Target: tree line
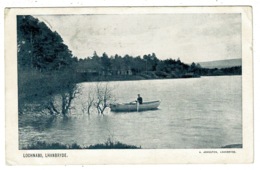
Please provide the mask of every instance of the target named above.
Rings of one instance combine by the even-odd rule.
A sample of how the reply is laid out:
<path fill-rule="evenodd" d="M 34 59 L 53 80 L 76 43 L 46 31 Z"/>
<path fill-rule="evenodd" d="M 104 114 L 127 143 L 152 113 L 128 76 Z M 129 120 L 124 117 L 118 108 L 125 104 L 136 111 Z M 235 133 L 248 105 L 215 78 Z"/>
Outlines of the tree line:
<path fill-rule="evenodd" d="M 150 78 L 181 78 L 187 73 L 191 71 L 196 68 L 200 67 L 199 64 L 194 65 L 190 65 L 183 63 L 180 59 L 174 60 L 176 59 L 170 59 L 162 60 L 158 59 L 155 53 L 147 54 L 140 56 L 131 56 L 127 54 L 123 56 L 116 54 L 109 57 L 105 52 L 100 56 L 94 51 L 93 56 L 78 60 L 76 66 L 76 72 L 84 75 L 88 78 L 95 76 L 105 77 L 109 80 L 117 77 L 125 79 L 133 78 L 141 78 L 145 79 Z"/>
<path fill-rule="evenodd" d="M 77 63 L 75 64 L 77 73 L 81 73 L 83 81 L 86 80 L 90 80 L 94 77 L 98 77 L 105 80 L 114 80 L 114 78 L 125 79 L 136 79 L 140 78 L 145 79 L 168 78 L 184 78 L 206 76 L 231 75 L 241 75 L 242 70 L 240 66 L 220 69 L 216 68 L 211 69 L 207 68 L 202 68 L 199 63 L 195 63 L 187 64 L 183 62 L 179 59 L 171 59 L 162 60 L 158 59 L 155 53 L 148 54 L 141 56 L 131 56 L 127 54 L 123 56 L 116 54 L 109 57 L 105 52 L 99 56 L 95 51 L 92 56 L 77 60 Z"/>

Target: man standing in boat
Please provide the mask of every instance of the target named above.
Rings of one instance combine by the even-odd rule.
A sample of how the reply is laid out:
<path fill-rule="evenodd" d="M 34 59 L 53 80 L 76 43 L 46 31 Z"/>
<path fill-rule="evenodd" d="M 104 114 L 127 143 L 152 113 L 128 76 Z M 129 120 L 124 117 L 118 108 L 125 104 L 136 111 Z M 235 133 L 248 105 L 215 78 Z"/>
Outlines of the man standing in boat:
<path fill-rule="evenodd" d="M 143 100 L 141 96 L 140 95 L 139 93 L 138 95 L 137 102 L 140 104 L 144 103 L 143 102 Z"/>

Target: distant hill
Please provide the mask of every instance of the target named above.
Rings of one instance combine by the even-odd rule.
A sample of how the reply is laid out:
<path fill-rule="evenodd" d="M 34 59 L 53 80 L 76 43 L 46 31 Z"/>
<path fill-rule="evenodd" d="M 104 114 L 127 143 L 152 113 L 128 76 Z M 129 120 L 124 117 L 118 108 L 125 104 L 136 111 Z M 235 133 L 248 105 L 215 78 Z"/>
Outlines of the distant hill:
<path fill-rule="evenodd" d="M 202 66 L 200 67 L 207 68 L 224 68 L 238 66 L 242 66 L 242 59 L 230 59 L 228 60 L 220 60 L 214 61 L 204 62 L 200 62 L 198 63 Z"/>

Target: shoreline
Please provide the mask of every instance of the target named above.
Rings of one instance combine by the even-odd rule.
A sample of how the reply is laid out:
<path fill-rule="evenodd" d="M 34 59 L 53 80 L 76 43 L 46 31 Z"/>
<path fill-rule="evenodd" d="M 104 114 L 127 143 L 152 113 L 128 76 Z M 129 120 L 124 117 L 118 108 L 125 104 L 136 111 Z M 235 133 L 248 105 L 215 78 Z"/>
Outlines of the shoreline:
<path fill-rule="evenodd" d="M 124 81 L 134 81 L 151 80 L 162 80 L 179 79 L 193 79 L 205 77 L 215 77 L 232 76 L 243 76 L 240 74 L 234 74 L 230 75 L 209 75 L 193 77 L 187 77 L 171 78 L 164 78 L 160 77 L 156 78 L 147 78 L 139 76 L 133 76 L 129 77 L 129 76 L 124 77 L 118 76 L 119 77 L 114 76 L 113 78 L 109 77 L 110 78 L 106 77 L 100 76 L 96 78 L 92 78 L 88 80 L 82 80 L 75 83 L 77 84 L 81 83 L 94 82 L 101 82 Z"/>

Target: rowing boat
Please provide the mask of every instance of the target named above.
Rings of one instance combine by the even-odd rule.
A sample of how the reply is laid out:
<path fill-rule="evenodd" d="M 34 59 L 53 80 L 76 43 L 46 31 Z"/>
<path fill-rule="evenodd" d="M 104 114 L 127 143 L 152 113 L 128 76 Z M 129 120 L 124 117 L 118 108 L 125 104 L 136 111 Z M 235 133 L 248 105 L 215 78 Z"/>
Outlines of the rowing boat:
<path fill-rule="evenodd" d="M 152 110 L 157 109 L 160 104 L 160 101 L 150 101 L 148 102 L 144 102 L 141 104 L 135 102 L 127 103 L 122 103 L 112 104 L 110 105 L 111 111 L 118 112 L 122 112 L 135 111 L 139 111 Z"/>

